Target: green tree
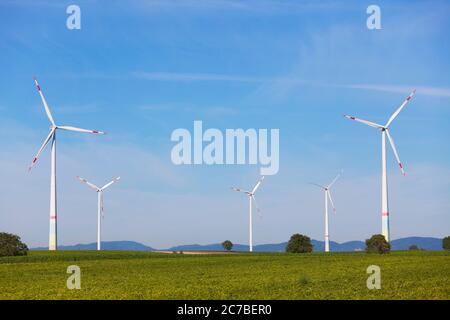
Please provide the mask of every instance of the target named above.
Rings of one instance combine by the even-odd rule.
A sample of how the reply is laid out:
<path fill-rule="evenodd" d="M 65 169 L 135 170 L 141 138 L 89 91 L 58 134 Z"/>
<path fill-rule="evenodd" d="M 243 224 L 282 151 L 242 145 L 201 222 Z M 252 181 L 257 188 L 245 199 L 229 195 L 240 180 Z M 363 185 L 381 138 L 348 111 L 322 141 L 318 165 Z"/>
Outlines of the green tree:
<path fill-rule="evenodd" d="M 409 245 L 409 250 L 412 251 L 419 250 L 418 246 L 414 244 L 410 246 Z"/>
<path fill-rule="evenodd" d="M 307 236 L 299 234 L 296 234 L 292 235 L 288 243 L 286 248 L 286 252 L 293 253 L 307 253 L 312 252 L 313 248 L 312 244 L 311 243 L 311 239 Z"/>
<path fill-rule="evenodd" d="M 224 249 L 224 250 L 228 251 L 232 250 L 233 244 L 230 240 L 225 240 L 222 244 L 222 245 Z"/>
<path fill-rule="evenodd" d="M 386 240 L 384 236 L 380 234 L 376 234 L 371 237 L 371 238 L 366 240 L 366 252 L 369 253 L 377 253 L 382 254 L 391 252 L 390 251 L 390 245 Z"/>
<path fill-rule="evenodd" d="M 443 245 L 442 245 L 444 250 L 450 250 L 450 236 L 446 236 L 448 237 L 443 238 Z"/>
<path fill-rule="evenodd" d="M 27 245 L 22 242 L 21 241 L 19 236 L 12 234 L 1 232 L 0 233 L 0 257 L 5 256 L 16 256 L 27 255 L 28 249 Z"/>

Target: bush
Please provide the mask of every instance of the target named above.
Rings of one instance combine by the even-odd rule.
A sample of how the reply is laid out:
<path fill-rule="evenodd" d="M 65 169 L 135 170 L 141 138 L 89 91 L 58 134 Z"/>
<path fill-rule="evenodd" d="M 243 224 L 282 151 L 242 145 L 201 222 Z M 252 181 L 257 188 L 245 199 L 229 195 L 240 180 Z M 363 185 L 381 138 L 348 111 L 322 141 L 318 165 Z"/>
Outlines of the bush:
<path fill-rule="evenodd" d="M 286 248 L 286 252 L 293 253 L 307 253 L 312 252 L 313 248 L 312 244 L 311 243 L 311 239 L 307 236 L 299 234 L 296 234 L 292 235 L 288 243 Z"/>
<path fill-rule="evenodd" d="M 366 252 L 369 253 L 377 253 L 382 254 L 391 252 L 390 251 L 390 245 L 386 240 L 384 236 L 380 234 L 376 234 L 371 237 L 371 238 L 366 240 Z"/>
<path fill-rule="evenodd" d="M 409 245 L 409 250 L 412 251 L 419 250 L 419 247 L 416 245 L 411 245 L 410 247 Z"/>
<path fill-rule="evenodd" d="M 27 245 L 22 242 L 21 241 L 19 236 L 12 234 L 0 232 L 0 257 L 7 256 L 22 256 L 27 255 L 28 249 Z"/>
<path fill-rule="evenodd" d="M 450 250 L 450 236 L 446 236 L 448 237 L 443 238 L 443 249 L 446 250 Z"/>
<path fill-rule="evenodd" d="M 229 251 L 232 249 L 233 245 L 233 243 L 229 240 L 227 240 L 223 242 L 222 245 L 224 249 L 224 250 Z"/>

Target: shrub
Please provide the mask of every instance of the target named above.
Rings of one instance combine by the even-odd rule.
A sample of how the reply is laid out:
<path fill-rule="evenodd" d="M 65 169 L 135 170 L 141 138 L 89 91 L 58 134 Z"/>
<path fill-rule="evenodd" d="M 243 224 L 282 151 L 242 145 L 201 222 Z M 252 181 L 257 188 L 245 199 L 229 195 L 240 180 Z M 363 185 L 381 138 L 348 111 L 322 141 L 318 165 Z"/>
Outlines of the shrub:
<path fill-rule="evenodd" d="M 409 246 L 409 250 L 412 251 L 419 250 L 419 247 L 418 246 L 413 244 L 414 245 Z"/>
<path fill-rule="evenodd" d="M 21 241 L 19 236 L 12 234 L 1 232 L 0 233 L 0 257 L 5 256 L 20 256 L 27 255 L 28 249 L 27 245 L 22 242 Z"/>
<path fill-rule="evenodd" d="M 313 248 L 312 244 L 311 243 L 311 239 L 307 236 L 299 234 L 296 234 L 292 235 L 288 243 L 286 248 L 286 252 L 293 253 L 307 253 L 312 252 Z"/>
<path fill-rule="evenodd" d="M 223 242 L 222 245 L 224 249 L 224 250 L 229 251 L 232 249 L 233 245 L 233 243 L 229 240 L 227 240 Z"/>
<path fill-rule="evenodd" d="M 384 236 L 380 234 L 376 234 L 371 237 L 371 238 L 366 240 L 366 252 L 369 253 L 377 253 L 382 254 L 391 252 L 390 251 L 390 245 L 386 240 Z"/>
<path fill-rule="evenodd" d="M 443 238 L 443 249 L 446 250 L 450 250 L 450 236 L 446 236 L 448 237 Z"/>

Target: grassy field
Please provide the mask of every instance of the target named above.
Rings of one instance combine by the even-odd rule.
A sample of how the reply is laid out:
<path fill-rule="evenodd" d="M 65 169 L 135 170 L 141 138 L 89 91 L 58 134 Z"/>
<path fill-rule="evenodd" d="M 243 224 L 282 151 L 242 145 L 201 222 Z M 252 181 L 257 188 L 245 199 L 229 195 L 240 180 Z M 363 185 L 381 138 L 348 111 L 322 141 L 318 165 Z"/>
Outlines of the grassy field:
<path fill-rule="evenodd" d="M 386 255 L 377 255 L 361 253 L 317 253 L 300 255 L 280 253 L 268 253 L 220 255 L 193 255 L 114 251 L 71 251 L 43 252 L 33 251 L 26 257 L 0 258 L 0 299 L 450 299 L 450 253 L 442 251 L 393 252 Z M 68 265 L 78 265 L 81 269 L 81 290 L 68 290 L 65 284 L 69 276 L 66 272 Z M 381 269 L 381 290 L 367 290 L 366 283 L 368 276 L 366 270 L 369 265 L 378 265 Z"/>

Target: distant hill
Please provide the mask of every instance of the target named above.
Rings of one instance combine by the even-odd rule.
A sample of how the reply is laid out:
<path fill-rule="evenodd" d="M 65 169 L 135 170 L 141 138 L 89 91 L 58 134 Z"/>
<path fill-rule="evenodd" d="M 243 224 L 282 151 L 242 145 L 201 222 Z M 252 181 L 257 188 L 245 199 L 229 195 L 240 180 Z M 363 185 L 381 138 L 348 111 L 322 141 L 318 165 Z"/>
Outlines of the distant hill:
<path fill-rule="evenodd" d="M 442 239 L 429 237 L 409 237 L 405 238 L 397 239 L 391 242 L 392 250 L 406 250 L 413 244 L 417 245 L 419 248 L 427 250 L 442 250 Z M 363 250 L 365 249 L 365 241 L 352 241 L 341 243 L 330 241 L 330 250 L 336 252 L 347 252 Z M 165 250 L 174 251 L 200 251 L 205 250 L 212 251 L 223 250 L 223 249 L 221 244 L 214 244 L 204 245 L 194 244 L 192 245 L 185 245 L 172 247 Z M 284 252 L 287 244 L 286 242 L 275 244 L 267 244 L 255 245 L 253 248 L 255 252 Z M 317 252 L 324 251 L 324 242 L 312 239 L 313 250 Z M 235 244 L 233 247 L 233 251 L 249 251 L 249 246 L 247 245 Z"/>
<path fill-rule="evenodd" d="M 141 251 L 153 251 L 154 249 L 138 242 L 130 241 L 102 241 L 101 246 L 102 250 L 120 250 Z M 82 244 L 71 245 L 63 246 L 65 245 L 58 246 L 58 249 L 63 250 L 97 250 L 97 243 L 96 243 Z M 47 250 L 47 247 L 40 247 L 38 248 L 34 248 L 31 250 Z"/>
<path fill-rule="evenodd" d="M 393 240 L 391 243 L 393 250 L 406 250 L 413 244 L 417 245 L 420 249 L 431 250 L 442 250 L 442 239 L 430 237 L 407 237 L 409 238 L 404 238 Z"/>
<path fill-rule="evenodd" d="M 214 244 L 204 245 L 194 244 L 192 245 L 185 245 L 177 246 L 166 249 L 166 250 L 171 251 L 219 251 L 223 250 L 222 244 Z M 359 249 L 363 250 L 365 247 L 364 243 L 360 241 L 354 241 L 341 244 L 334 242 L 330 242 L 330 247 L 332 251 L 355 251 L 355 249 Z M 288 242 L 283 242 L 276 244 L 269 244 L 253 245 L 253 252 L 284 252 Z M 322 241 L 312 240 L 313 248 L 314 251 L 324 251 L 324 242 Z M 233 246 L 233 251 L 249 251 L 249 245 L 235 244 Z"/>
<path fill-rule="evenodd" d="M 422 249 L 429 250 L 442 250 L 442 239 L 429 237 L 408 237 L 391 241 L 392 250 L 406 250 L 413 244 Z M 102 250 L 119 250 L 142 251 L 155 251 L 156 249 L 134 241 L 102 241 Z M 168 251 L 221 251 L 223 248 L 221 243 L 214 244 L 202 245 L 198 244 L 174 246 L 167 249 L 161 249 Z M 330 250 L 336 252 L 347 252 L 364 250 L 365 246 L 365 242 L 361 241 L 352 241 L 341 243 L 330 241 Z M 287 244 L 286 242 L 275 244 L 268 244 L 254 245 L 254 252 L 284 252 Z M 80 244 L 64 246 L 59 246 L 59 250 L 96 250 L 98 244 L 94 243 Z M 324 241 L 312 240 L 313 250 L 317 252 L 324 251 Z M 233 251 L 249 251 L 249 245 L 234 244 Z M 32 250 L 47 250 L 46 246 L 37 248 L 32 248 Z"/>

